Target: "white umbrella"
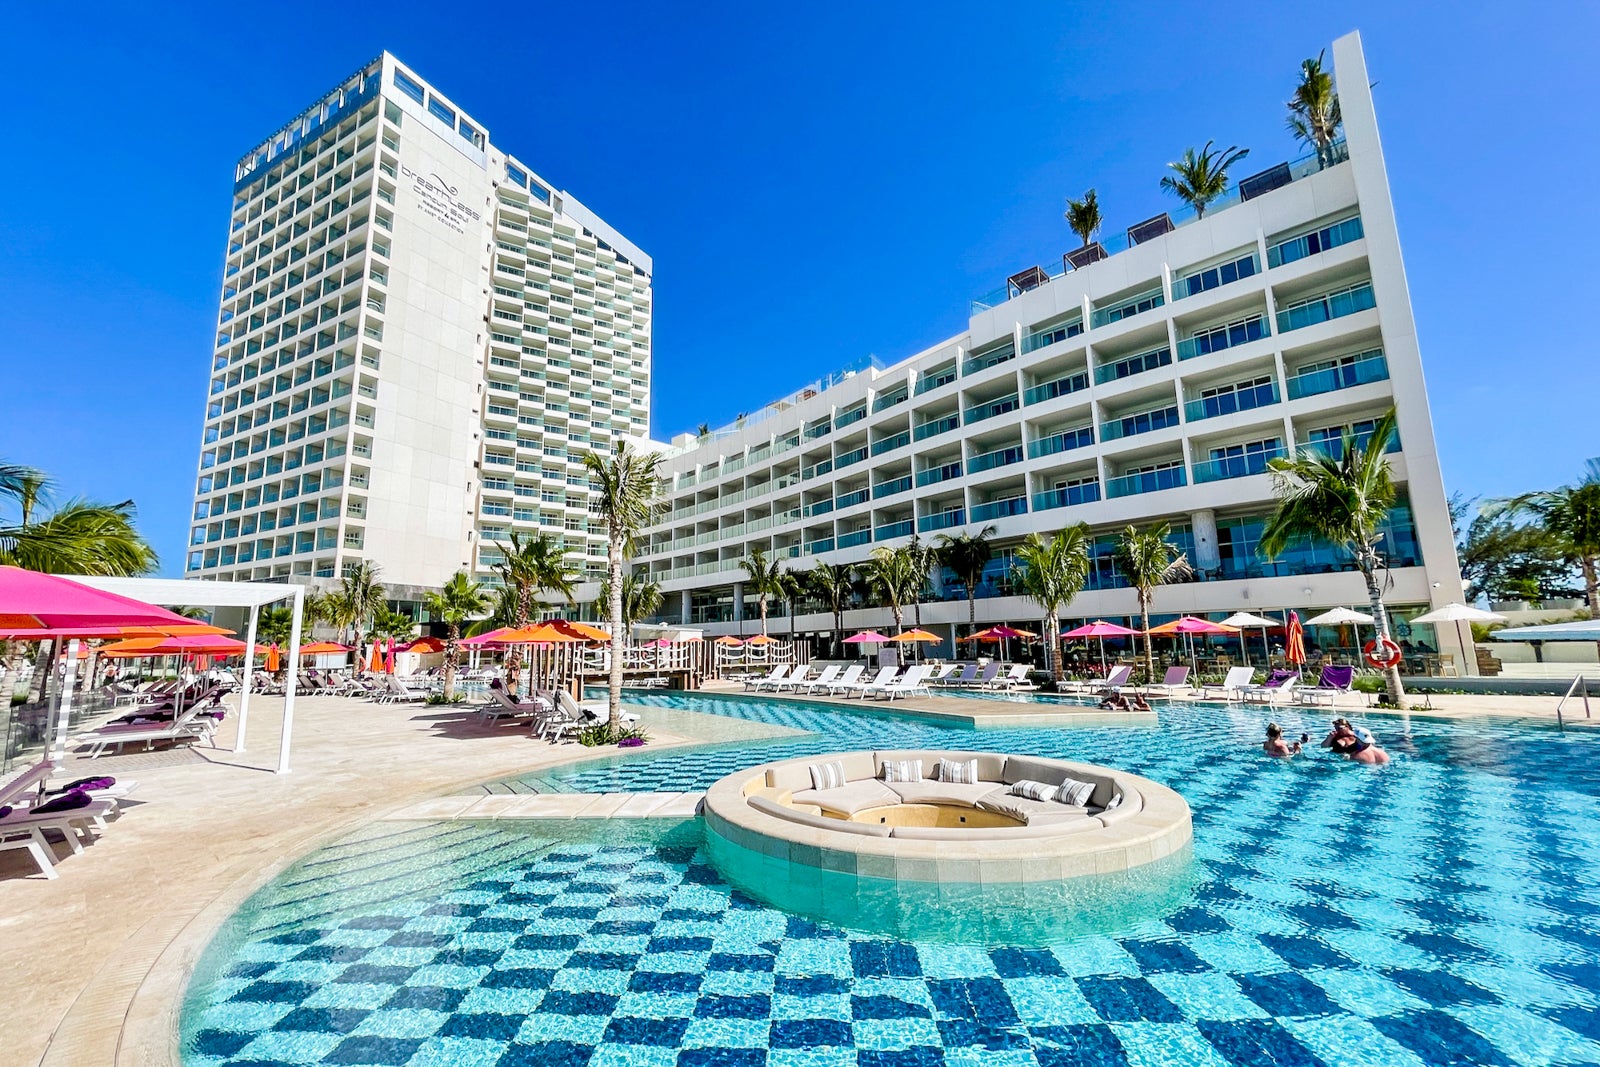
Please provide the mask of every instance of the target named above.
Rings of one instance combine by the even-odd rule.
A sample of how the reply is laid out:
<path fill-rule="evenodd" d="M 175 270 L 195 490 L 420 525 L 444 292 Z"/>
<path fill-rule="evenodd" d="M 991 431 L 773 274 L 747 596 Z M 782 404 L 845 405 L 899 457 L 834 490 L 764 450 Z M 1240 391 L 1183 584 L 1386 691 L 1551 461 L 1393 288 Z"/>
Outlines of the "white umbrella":
<path fill-rule="evenodd" d="M 1374 616 L 1343 607 L 1337 607 L 1305 621 L 1303 625 L 1311 626 L 1376 625 Z M 1358 663 L 1360 654 L 1361 644 L 1359 637 L 1359 631 L 1355 631 L 1355 641 Z"/>
<path fill-rule="evenodd" d="M 1508 618 L 1503 615 L 1458 603 L 1452 603 L 1413 618 L 1412 623 L 1428 623 L 1451 622 L 1455 624 L 1463 652 L 1468 648 L 1468 643 L 1463 637 L 1460 624 L 1464 621 L 1485 623 L 1498 621 L 1503 622 Z"/>
<path fill-rule="evenodd" d="M 1223 620 L 1221 624 L 1233 627 L 1242 631 L 1248 628 L 1263 628 L 1263 636 L 1264 658 L 1271 659 L 1266 632 L 1267 629 L 1284 625 L 1279 621 L 1243 612 L 1238 612 Z M 1247 642 L 1241 633 L 1241 648 L 1244 665 L 1249 666 Z"/>

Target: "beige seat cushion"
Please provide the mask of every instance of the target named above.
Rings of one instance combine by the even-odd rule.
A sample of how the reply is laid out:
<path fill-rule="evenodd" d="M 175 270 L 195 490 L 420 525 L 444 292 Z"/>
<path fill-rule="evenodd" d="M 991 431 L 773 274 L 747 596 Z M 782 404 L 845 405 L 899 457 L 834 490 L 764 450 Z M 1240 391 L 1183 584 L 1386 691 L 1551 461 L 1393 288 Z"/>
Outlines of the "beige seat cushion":
<path fill-rule="evenodd" d="M 1060 785 L 1070 773 L 1057 761 L 1037 757 L 1023 756 L 1012 756 L 1007 760 L 1004 770 L 1003 780 L 1007 785 L 1024 780 L 1038 781 L 1053 785 Z"/>
<path fill-rule="evenodd" d="M 792 799 L 795 804 L 816 805 L 825 811 L 848 816 L 867 809 L 901 803 L 898 794 L 877 780 L 868 778 L 863 780 L 853 781 L 844 786 L 825 790 L 808 789 L 794 792 Z"/>
<path fill-rule="evenodd" d="M 1054 801 L 1042 801 L 1011 795 L 1004 790 L 997 790 L 978 801 L 977 807 L 1011 817 L 1030 824 L 1058 823 L 1075 821 L 1089 818 L 1086 808 L 1068 806 Z"/>
<path fill-rule="evenodd" d="M 992 782 L 981 782 L 974 784 L 954 784 L 928 780 L 910 783 L 887 783 L 887 788 L 895 792 L 904 804 L 929 804 L 972 807 L 976 807 L 981 798 L 1004 788 Z"/>
<path fill-rule="evenodd" d="M 764 797 L 757 796 L 750 798 L 750 806 L 767 814 L 799 824 L 817 828 L 833 830 L 865 836 L 889 837 L 890 828 L 880 824 L 856 823 L 795 810 Z"/>

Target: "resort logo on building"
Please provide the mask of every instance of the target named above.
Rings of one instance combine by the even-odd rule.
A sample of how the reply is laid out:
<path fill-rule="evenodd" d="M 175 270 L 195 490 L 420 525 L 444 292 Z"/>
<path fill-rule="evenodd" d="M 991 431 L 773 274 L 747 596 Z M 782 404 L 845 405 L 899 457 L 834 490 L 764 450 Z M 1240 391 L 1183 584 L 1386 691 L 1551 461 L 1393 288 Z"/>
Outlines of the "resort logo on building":
<path fill-rule="evenodd" d="M 464 234 L 467 223 L 481 222 L 481 213 L 472 209 L 458 199 L 456 189 L 435 172 L 424 175 L 401 163 L 400 169 L 403 176 L 412 182 L 412 190 L 416 195 L 424 213 L 436 219 L 458 233 Z"/>

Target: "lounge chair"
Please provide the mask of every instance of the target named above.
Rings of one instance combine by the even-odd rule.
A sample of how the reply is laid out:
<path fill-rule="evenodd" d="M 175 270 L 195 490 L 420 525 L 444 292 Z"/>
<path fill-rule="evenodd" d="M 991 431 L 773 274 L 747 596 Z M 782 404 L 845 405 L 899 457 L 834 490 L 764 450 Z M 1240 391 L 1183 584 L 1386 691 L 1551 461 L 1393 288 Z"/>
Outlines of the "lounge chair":
<path fill-rule="evenodd" d="M 170 740 L 210 740 L 215 730 L 216 720 L 206 708 L 196 705 L 189 708 L 170 722 L 154 722 L 142 724 L 110 724 L 73 738 L 72 743 L 90 746 L 86 758 L 95 759 L 103 755 L 108 748 L 142 741 L 150 748 L 155 741 Z"/>
<path fill-rule="evenodd" d="M 984 665 L 970 682 L 960 683 L 959 688 L 975 688 L 979 689 L 988 688 L 1000 674 L 1001 664 L 996 661 Z"/>
<path fill-rule="evenodd" d="M 756 690 L 766 685 L 778 682 L 785 678 L 790 670 L 790 665 L 781 664 L 773 667 L 770 673 L 764 677 L 752 677 L 745 679 L 743 688 L 747 691 Z"/>
<path fill-rule="evenodd" d="M 909 696 L 919 692 L 925 694 L 931 693 L 925 681 L 934 668 L 925 665 L 911 667 L 901 676 L 891 681 L 880 690 L 868 695 L 877 695 L 891 701 L 902 696 Z"/>
<path fill-rule="evenodd" d="M 609 705 L 590 702 L 580 704 L 564 689 L 555 691 L 557 705 L 569 719 L 575 719 L 583 725 L 597 725 L 608 720 L 609 713 Z M 640 721 L 640 715 L 619 710 L 619 721 L 631 725 Z"/>
<path fill-rule="evenodd" d="M 1247 687 L 1243 692 L 1242 698 L 1245 702 L 1254 703 L 1275 704 L 1279 698 L 1291 699 L 1296 684 L 1301 676 L 1298 671 L 1274 670 L 1263 685 Z"/>
<path fill-rule="evenodd" d="M 795 690 L 808 684 L 810 669 L 809 665 L 797 665 L 788 677 L 770 686 L 771 691 L 778 692 L 786 690 Z M 823 674 L 827 673 L 828 668 L 824 668 Z"/>
<path fill-rule="evenodd" d="M 812 680 L 796 682 L 791 679 L 790 686 L 795 692 L 805 691 L 812 692 L 820 687 L 825 688 L 838 678 L 844 668 L 840 665 L 831 665 L 823 668 L 818 677 Z"/>
<path fill-rule="evenodd" d="M 507 691 L 499 679 L 495 679 L 488 688 L 489 701 L 478 708 L 478 714 L 484 721 L 493 721 L 505 718 L 514 718 L 547 714 L 555 706 L 552 700 L 543 699 L 537 694 L 531 694 L 529 701 L 520 701 L 513 698 Z"/>
<path fill-rule="evenodd" d="M 1337 707 L 1338 697 L 1342 694 L 1352 694 L 1355 668 L 1351 666 L 1335 666 L 1329 665 L 1322 668 L 1316 685 L 1300 687 L 1295 690 L 1294 697 L 1300 702 L 1310 705 L 1316 705 L 1324 703 L 1329 707 Z"/>
<path fill-rule="evenodd" d="M 975 680 L 979 669 L 976 663 L 953 665 L 955 669 L 936 679 L 930 679 L 930 685 L 935 685 L 939 687 L 955 687 L 968 684 Z"/>
<path fill-rule="evenodd" d="M 1192 692 L 1192 688 L 1187 681 L 1191 670 L 1190 666 L 1172 666 L 1167 669 L 1162 682 L 1133 687 L 1140 693 L 1165 695 L 1170 699 L 1182 693 Z"/>
<path fill-rule="evenodd" d="M 379 702 L 415 702 L 424 700 L 426 695 L 407 688 L 395 675 L 383 674 L 381 684 L 384 688 L 384 695 L 379 698 Z"/>
<path fill-rule="evenodd" d="M 1012 665 L 1007 673 L 992 680 L 987 687 L 991 689 L 1010 691 L 1024 691 L 1038 689 L 1028 679 L 1032 667 L 1024 662 Z"/>
<path fill-rule="evenodd" d="M 865 669 L 862 664 L 852 664 L 844 669 L 843 673 L 826 683 L 813 683 L 808 688 L 808 692 L 816 692 L 820 690 L 828 694 L 847 689 L 858 682 Z"/>
<path fill-rule="evenodd" d="M 847 696 L 854 692 L 857 697 L 864 697 L 868 691 L 880 690 L 890 682 L 898 672 L 898 667 L 881 667 L 871 679 L 866 681 L 859 681 L 846 685 L 838 687 L 840 692 Z"/>
<path fill-rule="evenodd" d="M 1126 684 L 1132 673 L 1133 668 L 1130 664 L 1114 667 L 1104 679 L 1095 678 L 1066 681 L 1061 684 L 1062 691 L 1083 695 L 1109 690 L 1114 691 Z"/>
<path fill-rule="evenodd" d="M 1255 669 L 1249 666 L 1231 667 L 1220 684 L 1202 685 L 1201 699 L 1221 699 L 1228 702 L 1243 700 L 1245 690 L 1251 687 Z"/>

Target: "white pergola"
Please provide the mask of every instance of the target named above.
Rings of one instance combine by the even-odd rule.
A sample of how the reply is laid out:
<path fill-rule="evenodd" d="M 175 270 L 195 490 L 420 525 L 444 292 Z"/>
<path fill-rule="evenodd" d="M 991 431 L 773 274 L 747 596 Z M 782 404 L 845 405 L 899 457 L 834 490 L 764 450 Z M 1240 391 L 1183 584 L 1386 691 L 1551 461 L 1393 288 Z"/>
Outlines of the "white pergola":
<path fill-rule="evenodd" d="M 292 620 L 287 659 L 287 680 L 277 773 L 288 773 L 290 769 L 290 750 L 302 630 L 304 587 L 293 583 L 229 582 L 182 579 L 67 576 L 71 580 L 103 591 L 162 606 L 212 608 L 249 608 L 246 642 L 247 655 L 241 694 L 234 752 L 244 752 L 253 679 L 253 656 L 260 608 L 284 601 L 291 601 Z"/>

